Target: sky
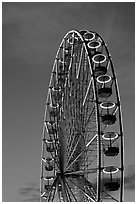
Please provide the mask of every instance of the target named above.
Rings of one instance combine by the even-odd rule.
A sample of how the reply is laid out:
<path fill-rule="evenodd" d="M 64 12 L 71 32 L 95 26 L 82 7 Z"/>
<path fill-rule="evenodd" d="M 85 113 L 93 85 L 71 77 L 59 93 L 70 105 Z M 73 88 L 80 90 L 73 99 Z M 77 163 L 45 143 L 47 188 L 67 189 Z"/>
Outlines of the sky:
<path fill-rule="evenodd" d="M 2 142 L 2 200 L 5 202 L 35 202 L 39 201 L 39 185 L 40 173 L 41 153 L 42 133 L 44 112 L 46 101 L 46 96 L 48 89 L 48 85 L 53 64 L 57 49 L 63 37 L 68 31 L 73 29 L 78 30 L 84 29 L 96 31 L 103 37 L 108 47 L 113 60 L 117 76 L 121 98 L 122 109 L 123 113 L 124 136 L 125 148 L 125 201 L 135 201 L 135 192 L 134 188 L 135 182 L 135 55 L 135 24 L 134 2 L 127 3 L 113 2 L 106 3 L 88 2 L 53 2 L 30 3 L 14 2 L 5 2 L 2 6 L 2 92 L 2 127 L 3 131 Z"/>

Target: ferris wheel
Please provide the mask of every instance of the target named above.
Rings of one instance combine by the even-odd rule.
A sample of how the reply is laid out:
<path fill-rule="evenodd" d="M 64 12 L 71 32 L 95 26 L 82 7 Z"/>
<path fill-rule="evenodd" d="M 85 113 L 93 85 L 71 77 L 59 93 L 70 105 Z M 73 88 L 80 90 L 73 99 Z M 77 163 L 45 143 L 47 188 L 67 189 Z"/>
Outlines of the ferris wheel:
<path fill-rule="evenodd" d="M 106 44 L 100 35 L 96 32 L 85 30 L 78 31 L 72 30 L 65 35 L 60 45 L 55 58 L 48 89 L 43 129 L 41 165 L 40 186 L 40 192 L 41 202 L 123 202 L 124 177 L 124 167 L 123 129 L 120 98 L 117 80 L 111 56 Z"/>

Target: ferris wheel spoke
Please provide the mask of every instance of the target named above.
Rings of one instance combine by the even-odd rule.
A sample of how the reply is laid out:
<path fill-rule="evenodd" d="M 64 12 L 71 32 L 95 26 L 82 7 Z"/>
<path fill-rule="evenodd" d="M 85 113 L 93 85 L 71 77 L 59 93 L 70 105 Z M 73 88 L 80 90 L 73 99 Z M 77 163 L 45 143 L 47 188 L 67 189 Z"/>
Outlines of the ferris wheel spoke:
<path fill-rule="evenodd" d="M 49 190 L 49 192 L 47 198 L 48 203 L 49 202 L 51 198 L 53 201 L 55 193 L 54 192 L 56 188 L 55 188 L 57 180 L 57 178 L 55 178 L 55 179 Z M 53 192 L 53 196 L 52 194 Z"/>
<path fill-rule="evenodd" d="M 82 155 L 86 150 L 87 149 L 83 149 L 76 157 L 77 158 L 74 158 L 72 162 L 66 167 L 65 171 L 67 171 L 80 157 L 81 155 L 82 157 Z M 87 148 L 88 148 L 88 147 L 87 146 Z"/>
<path fill-rule="evenodd" d="M 90 108 L 91 102 L 90 104 L 88 103 L 87 102 L 87 106 L 84 112 L 84 127 L 86 127 L 91 117 L 91 116 L 95 114 L 94 111 L 95 111 L 95 107 L 92 108 L 92 111 L 90 111 Z M 90 117 L 87 117 L 89 113 L 90 112 L 91 112 L 90 115 Z M 94 97 L 95 96 L 92 96 L 92 102 Z M 89 100 L 88 98 L 87 101 Z"/>
<path fill-rule="evenodd" d="M 75 33 L 73 33 L 72 36 L 72 41 L 71 54 L 71 58 L 69 68 L 69 70 L 72 65 L 73 59 L 74 45 L 74 41 Z"/>
<path fill-rule="evenodd" d="M 63 69 L 65 73 L 65 39 L 63 42 Z"/>
<path fill-rule="evenodd" d="M 74 184 L 83 194 L 93 202 L 94 202 L 96 201 L 81 188 L 81 187 L 71 180 L 67 178 L 70 182 Z"/>
<path fill-rule="evenodd" d="M 86 127 L 93 115 L 94 118 L 95 114 L 95 106 L 92 110 L 92 111 L 87 118 L 86 122 L 85 120 L 85 125 L 84 126 Z M 95 124 L 96 121 L 91 120 L 93 121 L 91 122 Z M 94 124 L 94 126 L 95 126 L 95 125 Z"/>
<path fill-rule="evenodd" d="M 63 202 L 63 200 L 61 196 L 61 194 L 58 187 L 57 188 L 58 194 L 58 198 L 59 202 Z"/>
<path fill-rule="evenodd" d="M 72 141 L 74 137 L 73 138 L 75 127 L 73 123 L 72 127 L 71 132 L 68 133 L 70 133 L 68 143 L 68 152 L 71 147 L 72 143 Z M 69 129 L 67 130 L 70 130 L 70 126 Z"/>
<path fill-rule="evenodd" d="M 79 134 L 81 131 L 80 130 L 77 132 L 76 124 L 74 123 L 72 126 L 72 130 L 70 134 L 70 139 L 68 145 L 69 143 L 69 150 L 73 149 L 72 148 L 73 143 L 74 145 L 75 138 L 76 140 L 78 135 L 76 134 Z"/>
<path fill-rule="evenodd" d="M 78 201 L 70 187 L 66 179 L 65 180 L 66 184 L 71 194 L 75 201 L 75 202 L 79 202 Z"/>
<path fill-rule="evenodd" d="M 60 179 L 61 185 L 61 192 L 63 199 L 63 201 L 68 202 L 69 202 L 69 197 L 68 192 L 66 187 L 64 178 L 62 179 Z"/>
<path fill-rule="evenodd" d="M 97 152 L 96 154 L 97 151 L 97 147 L 94 147 L 94 145 L 90 145 L 90 147 L 88 149 L 86 157 L 87 156 L 87 159 L 90 159 L 88 157 L 93 156 L 90 158 L 94 157 L 93 158 L 97 156 Z"/>
<path fill-rule="evenodd" d="M 91 143 L 97 138 L 98 134 L 96 134 L 92 137 L 94 138 L 90 138 L 92 139 L 87 143 L 89 144 L 86 144 L 86 148 L 88 148 Z"/>
<path fill-rule="evenodd" d="M 111 195 L 105 191 L 103 190 L 104 193 L 113 200 L 117 202 L 120 202 L 118 200 Z"/>
<path fill-rule="evenodd" d="M 80 154 L 79 152 L 79 155 L 67 166 L 65 170 L 66 171 L 77 161 L 84 151 L 83 150 Z"/>
<path fill-rule="evenodd" d="M 76 134 L 71 140 L 71 142 L 68 146 L 68 156 L 67 160 L 69 160 L 70 154 L 72 150 L 74 142 L 76 138 Z"/>
<path fill-rule="evenodd" d="M 76 175 L 77 176 L 81 175 L 81 176 L 86 174 L 95 173 L 97 172 L 97 166 L 96 168 L 92 168 L 85 170 L 87 169 L 81 170 L 75 171 L 75 170 L 70 172 L 66 172 L 65 175 L 67 177 L 72 177 Z"/>
<path fill-rule="evenodd" d="M 91 188 L 88 187 L 90 186 L 87 186 L 85 187 L 87 192 L 88 192 L 88 195 L 91 195 L 91 192 L 94 199 L 94 203 L 96 200 L 96 195 L 93 189 Z"/>
<path fill-rule="evenodd" d="M 56 191 L 56 187 L 53 192 L 52 199 L 51 197 L 51 201 L 52 203 L 55 197 Z"/>
<path fill-rule="evenodd" d="M 83 54 L 83 51 L 84 47 L 82 43 L 82 46 L 80 56 L 78 67 L 77 74 L 76 78 L 78 79 L 81 66 Z"/>
<path fill-rule="evenodd" d="M 87 172 L 89 171 L 89 174 L 92 170 L 93 169 L 89 169 L 89 167 L 91 164 L 92 166 L 95 160 L 96 162 L 97 156 L 92 156 L 93 158 L 91 161 L 87 160 L 88 162 L 87 166 L 86 164 L 85 167 L 84 171 Z M 96 169 L 96 168 L 95 167 L 95 169 Z M 86 169 L 87 169 L 87 170 L 86 171 Z M 95 171 L 93 171 L 93 172 L 94 172 Z"/>
<path fill-rule="evenodd" d="M 47 202 L 51 201 L 52 202 L 53 202 L 56 190 L 57 189 L 52 189 L 49 193 L 48 197 L 47 198 Z"/>
<path fill-rule="evenodd" d="M 82 135 L 81 134 L 78 140 L 73 148 L 72 154 L 70 151 L 71 154 L 68 158 L 67 166 L 73 157 L 76 150 L 81 139 Z"/>
<path fill-rule="evenodd" d="M 81 151 L 78 155 L 78 157 L 77 155 L 75 159 L 74 157 L 74 160 L 69 164 L 65 170 L 66 171 L 76 162 L 83 153 L 84 152 L 88 150 L 86 149 L 88 149 L 90 144 L 92 144 L 90 143 L 94 141 L 94 139 L 98 136 L 96 135 L 95 135 L 86 146 L 86 148 Z"/>
<path fill-rule="evenodd" d="M 118 108 L 118 105 L 112 113 L 114 116 L 118 110 L 119 106 Z"/>
<path fill-rule="evenodd" d="M 68 199 L 68 202 L 72 202 L 72 200 L 69 190 L 65 177 L 64 179 L 64 184 L 66 191 Z"/>
<path fill-rule="evenodd" d="M 87 90 L 87 91 L 84 98 L 82 106 L 83 105 L 84 106 L 87 96 L 88 95 L 91 84 L 91 83 L 93 79 L 93 77 L 91 77 Z"/>
<path fill-rule="evenodd" d="M 108 126 L 109 125 L 104 125 L 102 128 L 102 132 L 106 131 L 105 130 Z"/>
<path fill-rule="evenodd" d="M 88 116 L 88 115 L 90 111 L 89 107 L 88 105 L 85 113 L 84 112 L 83 123 L 83 128 L 86 133 L 87 125 L 88 125 L 92 115 L 94 114 L 94 108 L 90 114 L 90 116 Z M 93 130 L 93 129 L 97 128 L 96 127 L 93 121 L 93 119 L 90 124 L 90 127 L 92 124 L 92 132 Z"/>

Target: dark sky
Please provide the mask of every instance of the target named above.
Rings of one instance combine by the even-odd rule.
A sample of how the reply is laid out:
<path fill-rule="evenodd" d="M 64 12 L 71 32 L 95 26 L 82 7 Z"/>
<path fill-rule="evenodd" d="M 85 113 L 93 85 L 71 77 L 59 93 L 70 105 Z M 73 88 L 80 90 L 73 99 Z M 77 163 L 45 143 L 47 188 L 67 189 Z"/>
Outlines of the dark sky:
<path fill-rule="evenodd" d="M 57 49 L 63 37 L 69 30 L 76 29 L 78 30 L 83 29 L 92 30 L 98 32 L 106 42 L 112 56 L 119 84 L 123 114 L 125 145 L 125 201 L 134 201 L 134 189 L 135 137 L 135 130 L 134 118 L 135 114 L 134 101 L 135 90 L 134 86 L 135 82 L 134 54 L 135 36 L 135 32 L 134 19 L 135 21 L 134 3 L 95 3 L 91 2 L 87 3 L 80 2 L 76 3 L 72 2 L 36 3 L 13 3 L 15 2 L 8 3 L 4 2 L 3 7 L 3 71 L 2 75 L 3 79 L 3 136 L 2 142 L 3 148 L 3 201 L 13 202 L 18 201 L 38 201 L 39 189 L 40 167 L 42 129 L 47 90 L 51 71 Z"/>

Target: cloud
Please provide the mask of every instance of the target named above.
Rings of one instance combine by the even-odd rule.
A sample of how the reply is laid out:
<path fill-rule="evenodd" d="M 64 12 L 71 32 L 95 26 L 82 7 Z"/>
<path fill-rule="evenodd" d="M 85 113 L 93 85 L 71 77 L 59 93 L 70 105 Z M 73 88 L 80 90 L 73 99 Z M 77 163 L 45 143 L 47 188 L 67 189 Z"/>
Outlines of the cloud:
<path fill-rule="evenodd" d="M 19 189 L 18 192 L 21 198 L 21 201 L 26 202 L 39 202 L 40 200 L 40 198 L 39 193 L 40 195 L 40 189 L 36 183 L 27 183 L 26 186 Z"/>
<path fill-rule="evenodd" d="M 26 186 L 19 189 L 18 192 L 21 198 L 20 198 L 22 202 L 39 202 L 40 200 L 40 195 L 39 197 L 40 191 L 40 189 L 37 183 L 34 183 L 30 182 L 26 184 Z M 129 190 L 134 191 L 135 187 L 135 167 L 134 165 L 130 165 L 127 169 L 125 173 L 124 182 L 124 186 L 125 190 Z M 103 183 L 108 180 L 107 179 L 103 179 L 103 182 L 101 182 L 102 184 L 101 188 L 103 189 Z M 93 183 L 93 186 L 96 186 L 96 183 Z"/>

